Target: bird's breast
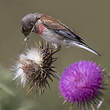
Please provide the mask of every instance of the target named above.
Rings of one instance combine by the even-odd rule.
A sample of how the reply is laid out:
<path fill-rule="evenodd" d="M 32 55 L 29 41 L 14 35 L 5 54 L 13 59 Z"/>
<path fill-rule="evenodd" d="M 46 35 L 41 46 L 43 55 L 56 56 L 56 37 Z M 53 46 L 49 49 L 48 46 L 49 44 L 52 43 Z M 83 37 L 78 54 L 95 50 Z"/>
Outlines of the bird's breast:
<path fill-rule="evenodd" d="M 57 36 L 58 35 L 51 30 L 46 28 L 42 33 L 41 37 L 47 41 L 52 42 L 57 42 L 58 41 Z"/>
<path fill-rule="evenodd" d="M 37 26 L 38 29 L 37 34 L 38 34 L 44 39 L 47 41 L 51 42 L 55 42 L 58 43 L 59 41 L 58 35 L 53 31 L 49 29 L 47 29 L 44 25 L 40 24 L 38 25 Z"/>
<path fill-rule="evenodd" d="M 38 29 L 37 34 L 42 35 L 43 33 L 46 29 L 46 27 L 42 25 L 38 25 L 37 28 Z"/>

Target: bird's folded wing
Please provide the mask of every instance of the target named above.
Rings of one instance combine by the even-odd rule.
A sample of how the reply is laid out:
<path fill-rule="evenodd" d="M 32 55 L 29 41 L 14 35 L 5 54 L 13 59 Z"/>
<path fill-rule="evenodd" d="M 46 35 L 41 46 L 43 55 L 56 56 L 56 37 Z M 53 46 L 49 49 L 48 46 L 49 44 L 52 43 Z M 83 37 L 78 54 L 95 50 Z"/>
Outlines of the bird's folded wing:
<path fill-rule="evenodd" d="M 62 36 L 66 39 L 72 40 L 80 42 L 84 40 L 83 39 L 77 35 L 65 25 L 59 21 L 50 16 L 44 15 L 41 19 L 43 25 L 45 25 L 48 29 L 52 30 L 56 33 Z"/>

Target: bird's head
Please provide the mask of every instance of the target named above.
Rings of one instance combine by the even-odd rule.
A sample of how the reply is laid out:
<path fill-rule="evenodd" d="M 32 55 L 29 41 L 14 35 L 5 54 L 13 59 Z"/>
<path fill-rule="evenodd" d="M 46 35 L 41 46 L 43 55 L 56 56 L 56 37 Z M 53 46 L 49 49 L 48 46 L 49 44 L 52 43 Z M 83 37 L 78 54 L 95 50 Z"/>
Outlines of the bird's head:
<path fill-rule="evenodd" d="M 41 15 L 42 14 L 35 13 L 32 13 L 28 14 L 22 18 L 21 23 L 21 28 L 20 26 L 21 31 L 24 35 L 26 37 L 27 39 L 27 37 L 32 31 L 36 30 L 37 32 L 35 25 L 38 19 L 40 19 Z"/>

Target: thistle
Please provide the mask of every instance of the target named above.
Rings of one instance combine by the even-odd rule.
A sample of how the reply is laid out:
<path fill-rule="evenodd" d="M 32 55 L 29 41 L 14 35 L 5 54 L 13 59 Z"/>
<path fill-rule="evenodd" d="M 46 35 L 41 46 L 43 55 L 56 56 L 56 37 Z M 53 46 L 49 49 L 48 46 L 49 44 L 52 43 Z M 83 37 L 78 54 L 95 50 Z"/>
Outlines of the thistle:
<path fill-rule="evenodd" d="M 20 79 L 20 81 L 23 86 L 23 87 L 27 87 L 28 93 L 34 90 L 35 90 L 36 93 L 38 90 L 41 95 L 43 93 L 45 88 L 50 87 L 48 80 L 48 79 L 52 81 L 53 81 L 53 77 L 58 78 L 59 78 L 58 74 L 55 72 L 54 68 L 55 68 L 53 64 L 56 60 L 57 58 L 54 57 L 54 54 L 58 52 L 59 50 L 52 48 L 47 44 L 43 45 L 43 43 L 39 43 L 39 46 L 36 48 L 32 48 L 25 51 L 25 52 L 20 55 L 15 67 L 14 68 L 15 72 L 15 76 L 14 79 Z"/>
<path fill-rule="evenodd" d="M 61 78 L 59 82 L 59 89 L 61 94 L 66 102 L 71 102 L 73 104 L 77 104 L 81 109 L 83 106 L 84 110 L 90 110 L 88 109 L 96 110 L 100 107 L 102 102 L 103 102 L 101 97 L 102 93 L 101 91 L 103 87 L 103 81 L 104 79 L 103 72 L 100 66 L 95 63 L 91 61 L 79 61 L 81 62 L 77 62 L 71 65 L 65 69 L 61 76 Z"/>

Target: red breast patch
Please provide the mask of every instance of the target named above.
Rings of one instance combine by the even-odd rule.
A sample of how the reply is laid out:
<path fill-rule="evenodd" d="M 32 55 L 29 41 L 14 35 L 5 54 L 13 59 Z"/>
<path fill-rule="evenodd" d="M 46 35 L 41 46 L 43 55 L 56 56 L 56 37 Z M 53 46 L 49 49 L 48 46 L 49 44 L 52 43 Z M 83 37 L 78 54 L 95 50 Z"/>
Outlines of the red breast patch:
<path fill-rule="evenodd" d="M 37 34 L 42 34 L 44 32 L 45 28 L 43 25 L 39 25 L 38 28 Z"/>

